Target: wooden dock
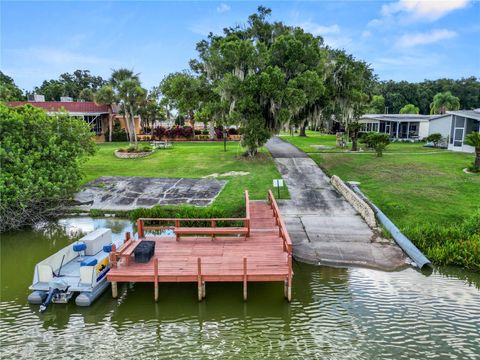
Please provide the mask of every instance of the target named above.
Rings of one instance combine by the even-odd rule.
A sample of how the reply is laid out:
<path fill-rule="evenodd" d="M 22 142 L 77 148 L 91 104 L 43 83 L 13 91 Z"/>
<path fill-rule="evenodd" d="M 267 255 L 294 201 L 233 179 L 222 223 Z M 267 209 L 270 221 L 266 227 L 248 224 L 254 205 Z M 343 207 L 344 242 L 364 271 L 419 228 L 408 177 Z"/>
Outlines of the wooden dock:
<path fill-rule="evenodd" d="M 113 248 L 110 256 L 111 268 L 107 276 L 112 285 L 112 296 L 117 297 L 117 282 L 152 282 L 154 286 L 154 300 L 158 300 L 158 284 L 162 282 L 196 282 L 198 286 L 198 299 L 202 300 L 206 295 L 206 282 L 243 282 L 243 299 L 247 300 L 247 286 L 250 281 L 267 282 L 284 282 L 284 294 L 288 301 L 291 301 L 292 271 L 292 244 L 272 192 L 268 191 L 267 201 L 249 201 L 248 192 L 245 192 L 246 210 L 245 218 L 211 219 L 168 219 L 146 218 L 137 220 L 138 239 L 134 239 L 127 233 L 124 244 L 118 249 Z M 153 258 L 147 263 L 136 263 L 133 258 L 134 249 L 143 240 L 155 240 L 155 250 Z M 176 236 L 146 236 L 145 232 L 160 231 L 171 228 Z"/>

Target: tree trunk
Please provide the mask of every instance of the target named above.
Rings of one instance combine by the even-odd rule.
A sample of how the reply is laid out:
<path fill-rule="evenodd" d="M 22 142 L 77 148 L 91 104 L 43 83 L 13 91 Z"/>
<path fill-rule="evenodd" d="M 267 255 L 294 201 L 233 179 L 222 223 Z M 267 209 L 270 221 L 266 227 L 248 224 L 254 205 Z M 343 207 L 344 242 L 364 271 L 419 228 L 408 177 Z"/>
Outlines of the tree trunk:
<path fill-rule="evenodd" d="M 213 121 L 209 121 L 208 123 L 208 127 L 209 135 L 210 140 L 215 140 L 216 134 Z"/>
<path fill-rule="evenodd" d="M 112 142 L 113 123 L 114 114 L 113 116 L 113 114 L 109 114 L 109 142 Z"/>
<path fill-rule="evenodd" d="M 352 142 L 352 147 L 351 151 L 358 151 L 358 142 L 357 138 L 353 138 L 353 137 L 351 138 Z"/>
<path fill-rule="evenodd" d="M 476 147 L 475 150 L 476 154 L 475 163 L 474 163 L 476 168 L 479 169 L 480 169 L 480 147 Z"/>
<path fill-rule="evenodd" d="M 300 131 L 299 136 L 304 137 L 308 136 L 306 134 L 306 127 L 307 123 L 305 120 L 300 127 Z"/>

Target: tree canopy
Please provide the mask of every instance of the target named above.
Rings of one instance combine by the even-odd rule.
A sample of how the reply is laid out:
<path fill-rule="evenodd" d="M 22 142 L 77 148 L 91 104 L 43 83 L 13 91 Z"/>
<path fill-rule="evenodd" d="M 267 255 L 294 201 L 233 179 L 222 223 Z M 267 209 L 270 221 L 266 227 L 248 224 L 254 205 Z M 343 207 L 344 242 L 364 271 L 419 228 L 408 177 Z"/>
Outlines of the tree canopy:
<path fill-rule="evenodd" d="M 407 104 L 401 108 L 399 113 L 402 114 L 419 114 L 419 108 L 412 104 Z"/>
<path fill-rule="evenodd" d="M 192 116 L 195 111 L 203 118 L 213 117 L 230 124 L 237 124 L 244 129 L 242 140 L 250 155 L 255 155 L 258 148 L 264 144 L 272 134 L 289 125 L 304 127 L 306 123 L 318 123 L 325 120 L 331 120 L 333 115 L 346 126 L 363 112 L 373 89 L 374 75 L 369 66 L 342 51 L 328 49 L 324 46 L 322 38 L 305 32 L 302 28 L 288 26 L 280 22 L 269 22 L 270 9 L 260 6 L 257 12 L 249 17 L 246 25 L 226 28 L 223 35 L 211 35 L 197 44 L 198 58 L 189 62 L 192 72 L 172 73 L 164 79 L 160 87 L 166 100 L 180 112 Z"/>
<path fill-rule="evenodd" d="M 95 150 L 95 144 L 91 130 L 87 123 L 81 119 L 71 117 L 64 113 L 59 113 L 50 116 L 43 110 L 27 105 L 16 108 L 11 108 L 0 104 L 0 157 L 1 161 L 0 184 L 0 231 L 16 228 L 25 225 L 33 224 L 55 213 L 57 208 L 62 205 L 65 200 L 69 200 L 78 187 L 82 177 L 80 170 L 80 160 L 89 155 L 93 154 Z"/>
<path fill-rule="evenodd" d="M 443 93 L 439 93 L 435 95 L 431 104 L 430 105 L 430 114 L 445 114 L 449 110 L 458 110 L 460 107 L 460 103 L 459 98 L 453 95 L 449 90 Z"/>
<path fill-rule="evenodd" d="M 427 80 L 417 83 L 412 83 L 405 81 L 383 81 L 376 84 L 375 93 L 384 97 L 386 106 L 389 113 L 399 113 L 401 108 L 407 104 L 412 104 L 418 107 L 420 114 L 430 114 L 430 105 L 433 100 L 434 96 L 438 93 L 449 91 L 455 96 L 459 98 L 459 108 L 464 109 L 471 109 L 480 108 L 480 83 L 479 78 L 473 77 L 463 78 L 457 80 L 449 79 Z"/>
<path fill-rule="evenodd" d="M 134 117 L 140 113 L 140 109 L 144 105 L 148 91 L 142 88 L 139 78 L 139 74 L 135 74 L 132 70 L 122 68 L 117 70 L 113 70 L 109 83 L 101 88 L 99 90 L 95 97 L 95 101 L 98 103 L 110 105 L 115 104 L 119 107 L 121 112 L 125 117 L 125 122 L 131 145 L 137 146 L 137 136 L 135 126 Z"/>
<path fill-rule="evenodd" d="M 92 75 L 89 70 L 76 70 L 72 73 L 64 73 L 60 75 L 58 79 L 46 80 L 38 87 L 35 87 L 34 92 L 45 96 L 45 101 L 59 101 L 62 96 L 72 97 L 75 100 L 87 100 L 91 98 L 90 94 L 97 92 L 107 82 L 100 76 Z"/>
<path fill-rule="evenodd" d="M 23 100 L 24 96 L 22 91 L 15 83 L 13 79 L 9 76 L 0 71 L 0 101 L 10 101 Z"/>

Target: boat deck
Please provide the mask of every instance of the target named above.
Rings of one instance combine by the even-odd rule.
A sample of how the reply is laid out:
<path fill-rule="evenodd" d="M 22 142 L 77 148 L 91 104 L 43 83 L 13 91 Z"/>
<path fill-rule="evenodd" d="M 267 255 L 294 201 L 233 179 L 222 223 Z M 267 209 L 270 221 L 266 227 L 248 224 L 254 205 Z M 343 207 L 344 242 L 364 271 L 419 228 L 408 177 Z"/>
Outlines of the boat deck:
<path fill-rule="evenodd" d="M 112 293 L 116 296 L 116 282 L 152 282 L 156 285 L 160 282 L 199 282 L 199 300 L 205 296 L 205 282 L 244 282 L 244 295 L 246 299 L 246 282 L 251 281 L 278 281 L 285 282 L 285 295 L 288 295 L 292 274 L 291 242 L 286 231 L 273 196 L 269 191 L 270 204 L 264 201 L 249 201 L 247 196 L 247 215 L 249 227 L 249 236 L 178 236 L 146 236 L 130 243 L 134 243 L 144 240 L 155 240 L 155 250 L 154 255 L 148 263 L 138 263 L 134 261 L 133 254 L 123 258 L 108 272 L 107 279 L 112 282 Z"/>

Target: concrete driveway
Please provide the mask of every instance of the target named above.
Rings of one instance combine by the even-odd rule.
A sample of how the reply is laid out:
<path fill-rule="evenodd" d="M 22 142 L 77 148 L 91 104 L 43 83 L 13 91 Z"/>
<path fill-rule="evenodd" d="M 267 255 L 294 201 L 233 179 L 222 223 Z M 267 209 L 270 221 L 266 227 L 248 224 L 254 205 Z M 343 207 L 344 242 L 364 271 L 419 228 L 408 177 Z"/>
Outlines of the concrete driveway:
<path fill-rule="evenodd" d="M 308 155 L 298 149 L 294 146 L 276 137 L 270 140 L 266 145 L 286 183 L 292 200 L 282 200 L 278 201 L 285 222 L 293 243 L 294 256 L 297 260 L 311 264 L 341 266 L 348 266 L 352 265 L 370 267 L 385 270 L 394 270 L 405 266 L 405 257 L 401 249 L 390 240 L 384 239 L 375 231 L 370 228 L 363 219 L 354 209 L 333 187 L 325 174 Z"/>

